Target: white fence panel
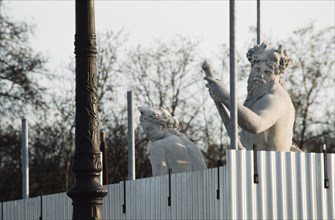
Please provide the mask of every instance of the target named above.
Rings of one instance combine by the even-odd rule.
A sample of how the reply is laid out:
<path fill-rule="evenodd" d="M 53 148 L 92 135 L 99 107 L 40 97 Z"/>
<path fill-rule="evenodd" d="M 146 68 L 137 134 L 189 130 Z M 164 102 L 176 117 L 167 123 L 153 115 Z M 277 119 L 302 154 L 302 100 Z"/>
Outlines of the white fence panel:
<path fill-rule="evenodd" d="M 1 216 L 3 219 L 18 220 L 30 220 L 39 219 L 40 215 L 40 197 L 36 197 L 34 198 L 26 199 L 7 202 L 2 203 L 2 211 Z"/>
<path fill-rule="evenodd" d="M 226 155 L 227 163 L 224 167 L 186 173 L 172 174 L 170 184 L 168 175 L 164 176 L 133 180 L 105 186 L 108 191 L 108 195 L 104 198 L 103 215 L 105 220 L 116 219 L 206 219 L 335 219 L 335 154 L 327 154 L 327 175 L 324 172 L 324 154 L 302 153 L 259 152 L 229 150 Z M 33 198 L 6 202 L 1 203 L 1 220 L 27 220 L 31 219 L 38 220 L 41 216 L 43 220 L 64 220 L 72 218 L 72 200 L 64 193 Z M 324 187 L 326 175 L 328 176 L 329 189 Z M 171 200 L 171 204 L 169 207 L 168 200 L 169 195 Z M 258 176 L 258 183 L 253 182 Z"/>
<path fill-rule="evenodd" d="M 327 168 L 329 180 L 329 188 L 324 188 L 324 165 L 323 154 L 307 153 L 291 153 L 271 152 L 257 151 L 257 171 L 259 179 L 259 183 L 253 183 L 254 168 L 253 151 L 228 151 L 227 154 L 228 181 L 227 188 L 232 190 L 227 192 L 229 196 L 225 201 L 229 206 L 227 212 L 227 219 L 240 219 L 334 219 L 334 202 L 335 198 L 334 193 L 334 162 L 335 154 L 327 154 Z"/>

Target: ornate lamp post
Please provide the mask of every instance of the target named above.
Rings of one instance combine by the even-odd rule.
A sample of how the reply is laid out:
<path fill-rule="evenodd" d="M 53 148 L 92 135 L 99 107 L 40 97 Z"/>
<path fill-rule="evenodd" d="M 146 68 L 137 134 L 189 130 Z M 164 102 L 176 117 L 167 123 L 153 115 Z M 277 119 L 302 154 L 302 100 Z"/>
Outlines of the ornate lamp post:
<path fill-rule="evenodd" d="M 73 186 L 67 193 L 73 202 L 73 220 L 80 220 L 93 219 L 102 220 L 102 209 L 103 199 L 107 192 L 103 187 L 99 181 L 99 177 L 102 170 L 99 145 L 99 135 L 97 89 L 96 64 L 96 42 L 95 27 L 94 4 L 94 0 L 76 0 L 75 5 L 75 28 L 76 26 L 75 41 L 76 69 L 76 118 L 75 141 L 75 149 L 73 170 L 76 180 Z"/>

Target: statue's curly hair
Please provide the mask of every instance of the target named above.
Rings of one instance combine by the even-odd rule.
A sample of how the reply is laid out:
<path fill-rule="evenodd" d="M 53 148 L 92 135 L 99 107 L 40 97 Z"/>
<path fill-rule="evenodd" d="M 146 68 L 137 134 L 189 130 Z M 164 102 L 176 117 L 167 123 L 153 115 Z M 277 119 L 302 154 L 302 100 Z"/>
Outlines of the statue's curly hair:
<path fill-rule="evenodd" d="M 178 128 L 179 126 L 179 121 L 174 117 L 165 109 L 162 107 L 146 107 L 140 106 L 142 107 L 138 107 L 138 111 L 139 110 L 141 114 L 140 118 L 140 122 L 147 121 L 160 124 L 161 125 L 165 126 L 170 129 L 174 130 Z"/>
<path fill-rule="evenodd" d="M 255 45 L 253 48 L 249 49 L 246 55 L 248 59 L 252 66 L 256 63 L 262 61 L 266 61 L 268 65 L 269 65 L 273 68 L 274 72 L 276 75 L 280 75 L 284 73 L 288 67 L 292 62 L 292 58 L 288 58 L 287 51 L 283 49 L 282 45 L 278 45 L 278 49 L 274 49 L 272 48 L 266 49 L 267 45 L 264 43 L 260 44 L 262 45 Z"/>

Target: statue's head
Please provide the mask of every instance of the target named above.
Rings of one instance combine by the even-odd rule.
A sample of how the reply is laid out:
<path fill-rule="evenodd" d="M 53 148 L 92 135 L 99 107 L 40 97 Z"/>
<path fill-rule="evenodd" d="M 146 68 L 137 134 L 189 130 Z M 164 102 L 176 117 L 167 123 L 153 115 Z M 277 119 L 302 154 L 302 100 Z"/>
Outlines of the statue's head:
<path fill-rule="evenodd" d="M 247 54 L 246 54 L 248 59 L 252 66 L 260 62 L 266 62 L 272 69 L 274 74 L 277 75 L 282 75 L 286 70 L 291 63 L 292 59 L 288 57 L 287 52 L 286 50 L 283 50 L 282 45 L 278 45 L 278 49 L 269 48 L 268 49 L 266 44 L 262 43 L 261 45 L 255 45 L 254 48 L 249 49 Z"/>
<path fill-rule="evenodd" d="M 171 132 L 178 128 L 179 124 L 178 120 L 174 117 L 165 109 L 161 107 L 158 108 L 154 107 L 138 107 L 138 111 L 139 110 L 141 114 L 140 119 L 141 126 L 142 126 L 147 137 L 152 141 L 154 141 L 158 139 L 161 139 L 166 131 Z"/>
<path fill-rule="evenodd" d="M 279 85 L 281 85 L 280 78 L 293 60 L 287 56 L 287 52 L 283 49 L 281 45 L 278 46 L 278 49 L 268 48 L 266 44 L 262 43 L 261 46 L 257 45 L 252 48 L 248 50 L 247 57 L 251 65 L 251 69 L 248 80 L 248 95 L 244 105 L 251 108 L 259 98 L 269 93 Z"/>

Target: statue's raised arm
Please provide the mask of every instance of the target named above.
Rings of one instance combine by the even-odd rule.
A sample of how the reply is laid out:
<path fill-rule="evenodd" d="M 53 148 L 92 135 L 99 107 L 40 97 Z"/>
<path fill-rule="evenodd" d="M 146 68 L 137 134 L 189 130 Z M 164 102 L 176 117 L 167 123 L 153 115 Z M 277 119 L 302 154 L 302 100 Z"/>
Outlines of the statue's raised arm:
<path fill-rule="evenodd" d="M 233 134 L 231 134 L 230 127 L 230 120 L 229 111 L 225 106 L 225 105 L 219 102 L 215 101 L 214 102 L 215 104 L 220 116 L 223 123 L 225 127 L 230 138 L 231 138 Z M 205 73 L 206 76 L 205 79 L 215 78 L 216 77 L 213 69 L 211 65 L 205 61 L 204 61 L 202 65 L 202 68 Z M 238 149 L 244 149 L 244 148 L 238 138 L 237 142 L 238 146 Z"/>

